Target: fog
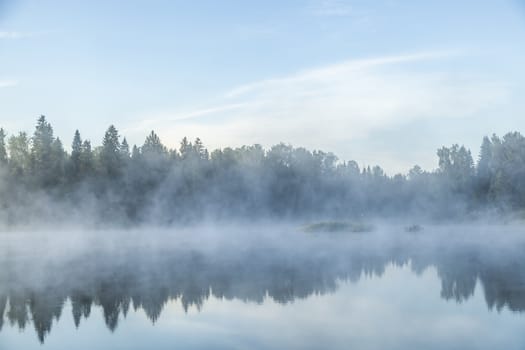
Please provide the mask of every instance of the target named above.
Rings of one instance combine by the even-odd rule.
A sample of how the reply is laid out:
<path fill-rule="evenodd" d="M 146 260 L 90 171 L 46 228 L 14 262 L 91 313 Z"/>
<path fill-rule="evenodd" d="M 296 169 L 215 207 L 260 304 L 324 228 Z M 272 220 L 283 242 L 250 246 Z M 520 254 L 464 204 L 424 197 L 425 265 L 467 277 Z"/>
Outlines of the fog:
<path fill-rule="evenodd" d="M 179 149 L 168 150 L 152 130 L 142 146 L 130 146 L 113 125 L 106 130 L 101 146 L 93 146 L 76 131 L 68 153 L 46 118 L 41 116 L 31 138 L 25 131 L 11 136 L 0 130 L 0 327 L 35 328 L 39 341 L 43 343 L 61 317 L 64 305 L 70 303 L 75 325 L 79 328 L 94 307 L 101 308 L 107 329 L 115 332 L 131 308 L 143 310 L 152 323 L 159 319 L 166 304 L 178 300 L 185 311 L 193 307 L 200 311 L 211 298 L 261 304 L 267 299 L 286 306 L 296 300 L 336 293 L 341 283 L 355 283 L 370 276 L 382 276 L 388 266 L 408 267 L 417 275 L 433 267 L 442 285 L 436 296 L 461 303 L 471 299 L 478 285 L 483 291 L 486 306 L 489 311 L 507 310 L 522 313 L 525 309 L 525 269 L 522 254 L 525 243 L 522 227 L 525 197 L 525 138 L 518 133 L 509 133 L 501 138 L 495 135 L 483 139 L 478 162 L 474 162 L 471 151 L 457 144 L 437 150 L 437 169 L 427 172 L 416 165 L 405 174 L 388 175 L 378 166 L 359 166 L 356 162 L 339 160 L 332 153 L 279 144 L 267 150 L 257 145 L 208 151 L 201 140 L 183 139 Z"/>
<path fill-rule="evenodd" d="M 428 226 L 423 233 L 407 233 L 401 226 L 376 223 L 376 231 L 369 233 L 306 234 L 294 225 L 220 226 L 197 226 L 175 229 L 146 229 L 94 231 L 51 231 L 2 233 L 0 243 L 0 310 L 10 324 L 22 328 L 33 326 L 42 342 L 60 317 L 64 303 L 71 301 L 74 324 L 81 327 L 82 319 L 89 317 L 92 307 L 102 308 L 106 326 L 112 331 L 116 330 L 130 308 L 142 309 L 153 323 L 161 316 L 163 308 L 169 301 L 179 300 L 186 311 L 191 307 L 202 308 L 209 298 L 261 303 L 267 298 L 286 304 L 298 299 L 335 292 L 341 282 L 355 283 L 366 276 L 381 276 L 388 266 L 409 266 L 415 274 L 422 274 L 428 267 L 434 267 L 441 281 L 441 289 L 434 292 L 443 299 L 464 302 L 471 298 L 478 283 L 482 288 L 487 307 L 495 311 L 505 308 L 514 312 L 525 312 L 525 266 L 522 258 L 525 241 L 522 225 L 452 225 Z"/>
<path fill-rule="evenodd" d="M 0 350 L 167 349 L 427 349 L 525 349 L 525 143 L 522 89 L 523 46 L 517 45 L 525 32 L 516 1 L 411 3 L 398 1 L 309 0 L 305 1 L 214 2 L 168 1 L 96 2 L 0 0 L 0 297 Z"/>
<path fill-rule="evenodd" d="M 425 171 L 416 165 L 405 174 L 386 174 L 380 166 L 359 165 L 353 161 L 340 160 L 333 153 L 316 150 L 312 151 L 282 143 L 265 150 L 258 145 L 208 150 L 200 139 L 192 141 L 183 138 L 178 149 L 167 149 L 153 130 L 147 137 L 143 145 L 131 147 L 114 126 L 110 126 L 105 133 L 100 146 L 93 145 L 77 131 L 73 138 L 70 153 L 66 151 L 61 139 L 55 136 L 51 124 L 41 115 L 31 136 L 26 132 L 11 134 L 0 128 L 0 224 L 9 229 L 69 226 L 78 227 L 138 227 L 143 225 L 166 226 L 205 222 L 300 221 L 336 220 L 361 221 L 384 219 L 435 222 L 452 222 L 482 219 L 522 219 L 525 204 L 525 138 L 517 132 L 483 139 L 476 163 L 471 151 L 457 144 L 437 150 L 437 169 Z"/>

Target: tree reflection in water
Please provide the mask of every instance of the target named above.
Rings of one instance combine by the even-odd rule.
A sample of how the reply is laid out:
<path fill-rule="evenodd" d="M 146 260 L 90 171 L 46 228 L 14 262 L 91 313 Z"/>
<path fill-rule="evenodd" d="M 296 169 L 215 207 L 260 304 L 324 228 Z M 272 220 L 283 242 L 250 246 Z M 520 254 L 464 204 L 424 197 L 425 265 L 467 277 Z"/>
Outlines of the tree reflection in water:
<path fill-rule="evenodd" d="M 514 312 L 525 311 L 525 260 L 523 256 L 525 240 L 518 237 L 490 240 L 492 233 L 482 235 L 470 234 L 461 240 L 461 232 L 450 231 L 416 236 L 408 234 L 371 234 L 367 236 L 307 236 L 299 234 L 268 236 L 258 239 L 226 239 L 224 243 L 206 247 L 198 238 L 171 244 L 146 244 L 125 242 L 119 239 L 111 240 L 111 244 L 96 244 L 90 248 L 76 249 L 69 254 L 59 256 L 48 249 L 54 243 L 49 241 L 43 246 L 23 244 L 24 239 L 2 244 L 0 282 L 0 332 L 6 321 L 22 329 L 33 324 L 41 343 L 52 329 L 53 319 L 59 321 L 65 301 L 70 301 L 75 325 L 79 328 L 82 318 L 89 318 L 93 305 L 101 307 L 106 325 L 113 332 L 122 316 L 126 316 L 130 308 L 142 309 L 153 323 L 160 317 L 163 308 L 169 300 L 179 300 L 186 312 L 191 305 L 200 309 L 208 298 L 238 299 L 247 302 L 263 303 L 265 296 L 283 304 L 297 299 L 336 291 L 339 281 L 357 282 L 364 275 L 382 276 L 387 265 L 402 266 L 409 264 L 414 273 L 419 274 L 429 267 L 435 267 L 441 282 L 441 298 L 464 302 L 473 295 L 477 282 L 481 283 L 488 309 L 500 310 L 505 307 Z"/>

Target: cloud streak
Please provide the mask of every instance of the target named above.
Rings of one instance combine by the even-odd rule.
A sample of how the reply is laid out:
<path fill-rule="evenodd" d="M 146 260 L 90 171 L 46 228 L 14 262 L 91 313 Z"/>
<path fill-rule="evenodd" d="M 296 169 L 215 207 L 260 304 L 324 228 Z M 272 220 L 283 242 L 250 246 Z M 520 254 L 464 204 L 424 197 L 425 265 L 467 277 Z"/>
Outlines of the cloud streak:
<path fill-rule="evenodd" d="M 141 120 L 134 125 L 123 130 L 125 132 L 132 132 L 141 131 L 162 124 L 174 122 L 174 123 L 194 118 L 202 117 L 243 108 L 248 106 L 246 103 L 232 103 L 223 105 L 210 107 L 186 112 L 168 112 L 150 113 L 137 119 Z"/>
<path fill-rule="evenodd" d="M 18 85 L 18 81 L 16 80 L 0 80 L 0 88 L 4 88 L 17 86 Z"/>
<path fill-rule="evenodd" d="M 348 16 L 354 13 L 352 6 L 348 2 L 341 0 L 317 0 L 312 3 L 309 8 L 311 13 L 317 16 Z"/>
<path fill-rule="evenodd" d="M 0 31 L 0 39 L 19 39 L 29 37 L 31 36 L 31 34 L 14 31 Z"/>
<path fill-rule="evenodd" d="M 226 93 L 223 97 L 230 98 L 234 98 L 245 94 L 255 90 L 273 85 L 280 85 L 287 84 L 291 85 L 304 83 L 310 81 L 316 81 L 320 82 L 354 73 L 358 73 L 375 67 L 437 59 L 444 58 L 449 58 L 460 54 L 456 51 L 442 51 L 438 52 L 423 52 L 412 54 L 389 56 L 367 59 L 349 60 L 341 63 L 310 69 L 296 73 L 286 77 L 265 80 L 237 87 Z"/>
<path fill-rule="evenodd" d="M 439 52 L 426 52 L 348 61 L 302 71 L 285 76 L 259 81 L 236 87 L 222 94 L 222 102 L 215 107 L 200 109 L 185 114 L 181 119 L 179 113 L 151 119 L 150 127 L 156 129 L 165 140 L 179 140 L 182 136 L 201 137 L 210 147 L 239 146 L 245 144 L 260 143 L 267 146 L 281 142 L 288 142 L 313 149 L 322 149 L 335 152 L 344 159 L 360 158 L 347 149 L 349 142 L 366 138 L 376 131 L 388 129 L 394 130 L 409 122 L 473 116 L 507 100 L 508 90 L 503 84 L 449 71 L 445 68 L 417 69 L 419 64 L 438 63 L 445 60 L 453 60 L 462 53 L 452 51 Z M 364 155 L 363 158 L 374 158 L 367 161 L 377 161 L 372 155 Z M 385 140 L 385 153 L 391 147 Z"/>

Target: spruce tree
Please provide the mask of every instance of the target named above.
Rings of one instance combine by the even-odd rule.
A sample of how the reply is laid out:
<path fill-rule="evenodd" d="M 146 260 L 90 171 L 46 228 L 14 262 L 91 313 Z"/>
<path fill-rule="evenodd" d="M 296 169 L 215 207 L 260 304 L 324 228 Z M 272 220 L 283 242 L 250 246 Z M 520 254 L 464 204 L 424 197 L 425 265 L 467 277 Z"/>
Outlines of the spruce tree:
<path fill-rule="evenodd" d="M 82 142 L 80 134 L 78 130 L 76 130 L 74 136 L 72 144 L 72 150 L 70 160 L 69 174 L 70 180 L 74 182 L 80 179 L 81 175 L 81 162 L 82 146 Z"/>
<path fill-rule="evenodd" d="M 65 172 L 66 158 L 66 153 L 63 147 L 63 145 L 60 139 L 58 138 L 53 140 L 51 147 L 50 172 L 54 176 L 48 180 L 48 185 L 57 185 L 61 183 L 64 179 Z"/>
<path fill-rule="evenodd" d="M 122 158 L 127 160 L 128 159 L 130 158 L 130 150 L 129 145 L 126 139 L 127 138 L 124 138 L 120 146 L 120 150 L 121 152 Z"/>
<path fill-rule="evenodd" d="M 104 136 L 103 141 L 102 147 L 100 155 L 100 161 L 101 169 L 104 175 L 110 178 L 114 178 L 120 176 L 121 172 L 122 160 L 118 131 L 113 125 L 110 125 L 106 132 Z"/>
<path fill-rule="evenodd" d="M 188 140 L 186 137 L 184 137 L 181 142 L 180 148 L 179 151 L 182 159 L 184 160 L 190 157 L 191 155 L 193 146 L 192 145 Z"/>
<path fill-rule="evenodd" d="M 7 164 L 8 159 L 7 154 L 7 152 L 5 140 L 6 136 L 5 132 L 3 128 L 0 128 L 0 165 L 4 165 Z"/>
<path fill-rule="evenodd" d="M 91 175 L 94 169 L 93 153 L 91 148 L 91 144 L 90 141 L 86 140 L 82 143 L 80 157 L 80 173 L 83 178 L 87 177 Z"/>
<path fill-rule="evenodd" d="M 167 149 L 162 143 L 160 139 L 157 134 L 153 131 L 151 131 L 151 132 L 146 138 L 144 143 L 142 147 L 142 152 L 145 156 L 166 154 L 167 153 Z"/>
<path fill-rule="evenodd" d="M 45 116 L 41 115 L 38 120 L 32 139 L 31 148 L 31 167 L 32 175 L 37 186 L 45 187 L 51 185 L 54 181 L 56 174 L 54 174 L 52 161 L 53 153 L 52 147 L 54 139 L 52 126 L 47 122 Z"/>

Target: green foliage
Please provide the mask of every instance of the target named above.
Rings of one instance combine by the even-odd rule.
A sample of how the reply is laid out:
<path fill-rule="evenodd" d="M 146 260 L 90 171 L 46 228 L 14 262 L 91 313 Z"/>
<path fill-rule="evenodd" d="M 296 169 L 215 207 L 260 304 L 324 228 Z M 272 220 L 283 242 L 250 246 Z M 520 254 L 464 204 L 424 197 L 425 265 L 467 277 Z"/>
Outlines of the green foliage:
<path fill-rule="evenodd" d="M 181 142 L 179 150 L 181 157 L 184 160 L 190 158 L 192 154 L 193 147 L 186 137 L 184 137 Z"/>
<path fill-rule="evenodd" d="M 65 168 L 67 157 L 67 155 L 63 147 L 63 145 L 60 139 L 57 138 L 53 140 L 51 147 L 51 153 L 50 166 L 51 170 L 54 175 L 54 179 L 49 182 L 53 185 L 60 184 L 64 179 L 65 172 Z"/>
<path fill-rule="evenodd" d="M 82 142 L 79 131 L 76 130 L 73 138 L 71 155 L 69 159 L 69 163 L 68 176 L 71 182 L 76 182 L 80 179 L 81 175 L 82 167 L 81 161 L 82 151 Z"/>
<path fill-rule="evenodd" d="M 93 173 L 94 169 L 94 158 L 92 150 L 90 141 L 86 140 L 82 143 L 79 160 L 80 160 L 80 171 L 81 177 L 85 177 L 89 176 Z"/>
<path fill-rule="evenodd" d="M 489 179 L 486 180 L 490 182 L 488 193 L 491 199 L 501 205 L 507 205 L 515 208 L 525 206 L 525 138 L 520 134 L 516 132 L 512 132 L 507 134 L 501 139 L 494 135 L 492 138 L 492 143 L 490 148 L 489 173 Z"/>
<path fill-rule="evenodd" d="M 3 128 L 0 128 L 0 165 L 4 165 L 7 164 L 8 158 L 7 154 L 6 141 L 5 143 L 6 134 Z"/>
<path fill-rule="evenodd" d="M 47 122 L 45 116 L 42 115 L 38 120 L 31 142 L 31 171 L 33 175 L 33 180 L 38 187 L 48 187 L 56 183 L 57 176 L 61 176 L 61 173 L 56 173 L 57 170 L 56 165 L 57 160 L 61 155 L 53 153 L 56 151 L 60 152 L 57 147 L 53 147 L 54 139 L 52 126 Z"/>
<path fill-rule="evenodd" d="M 451 148 L 443 147 L 437 151 L 439 159 L 439 170 L 450 182 L 452 186 L 455 190 L 466 189 L 470 185 L 475 171 L 473 159 L 470 150 L 468 150 L 463 146 L 455 144 Z"/>
<path fill-rule="evenodd" d="M 126 161 L 130 158 L 130 150 L 129 145 L 126 139 L 127 138 L 124 138 L 120 146 L 120 151 L 122 159 Z"/>
<path fill-rule="evenodd" d="M 153 131 L 151 131 L 151 133 L 147 136 L 143 145 L 141 148 L 143 154 L 148 155 L 166 155 L 168 152 L 167 148 L 163 145 L 160 139 L 157 134 Z"/>
<path fill-rule="evenodd" d="M 408 173 L 390 176 L 379 166 L 359 166 L 355 161 L 341 162 L 331 153 L 311 150 L 282 143 L 265 150 L 259 145 L 219 149 L 209 153 L 199 137 L 192 142 L 183 137 L 178 150 L 168 149 L 153 130 L 149 133 L 141 147 L 134 145 L 131 149 L 125 137 L 121 142 L 117 129 L 112 125 L 107 129 L 101 145 L 92 149 L 90 141 L 82 139 L 78 130 L 74 134 L 69 155 L 65 150 L 60 139 L 54 137 L 52 125 L 42 115 L 38 119 L 32 139 L 23 132 L 9 137 L 6 148 L 4 130 L 0 128 L 0 163 L 8 164 L 3 181 L 8 181 L 10 193 L 27 193 L 23 206 L 30 202 L 32 191 L 48 192 L 65 200 L 74 199 L 73 203 L 81 203 L 81 199 L 89 200 L 105 217 L 136 221 L 154 213 L 156 218 L 165 222 L 177 220 L 194 220 L 209 215 L 217 217 L 232 216 L 252 218 L 266 216 L 286 218 L 316 217 L 359 218 L 364 214 L 385 216 L 414 214 L 443 218 L 463 217 L 470 212 L 484 209 L 525 210 L 525 138 L 517 132 L 509 133 L 501 137 L 483 138 L 478 161 L 475 167 L 470 150 L 456 144 L 438 149 L 439 169 L 428 173 L 416 165 Z M 346 222 L 319 223 L 311 229 L 328 230 L 356 230 L 360 227 Z M 6 193 L 1 193 L 4 203 L 16 203 Z"/>
<path fill-rule="evenodd" d="M 102 149 L 100 151 L 100 168 L 101 172 L 105 177 L 113 179 L 117 178 L 121 175 L 122 157 L 118 131 L 112 124 L 107 130 L 104 136 L 102 145 Z"/>
<path fill-rule="evenodd" d="M 15 136 L 11 136 L 8 141 L 9 153 L 9 166 L 10 172 L 13 178 L 21 179 L 25 176 L 29 176 L 30 160 L 29 139 L 26 132 L 21 132 Z"/>

